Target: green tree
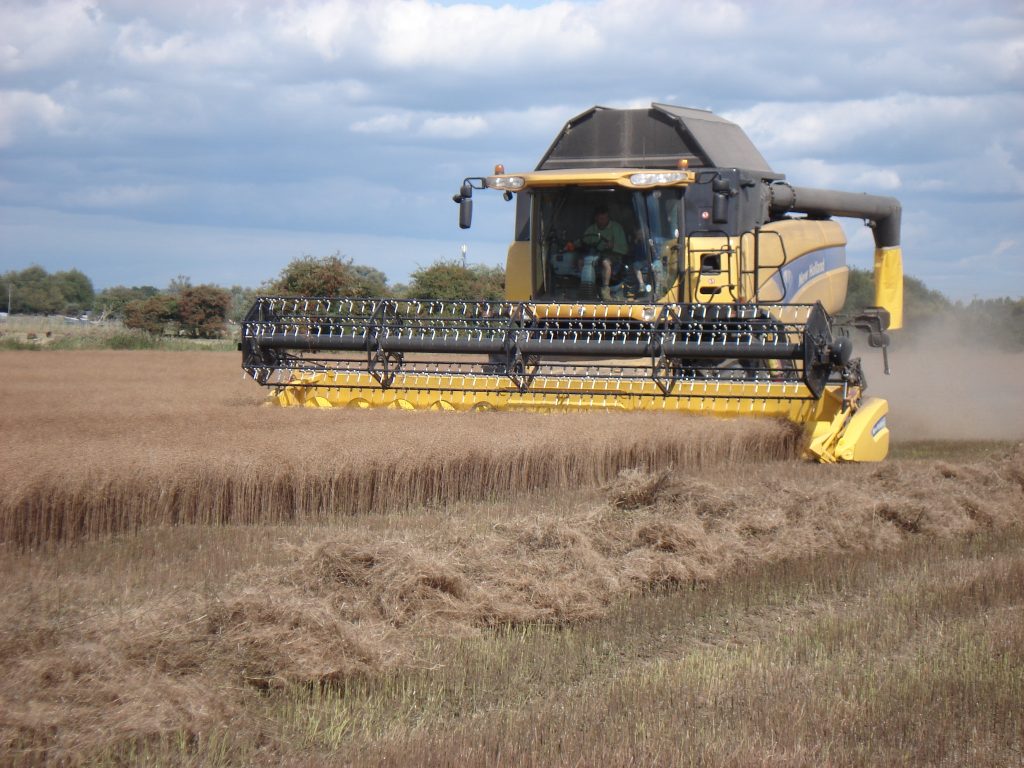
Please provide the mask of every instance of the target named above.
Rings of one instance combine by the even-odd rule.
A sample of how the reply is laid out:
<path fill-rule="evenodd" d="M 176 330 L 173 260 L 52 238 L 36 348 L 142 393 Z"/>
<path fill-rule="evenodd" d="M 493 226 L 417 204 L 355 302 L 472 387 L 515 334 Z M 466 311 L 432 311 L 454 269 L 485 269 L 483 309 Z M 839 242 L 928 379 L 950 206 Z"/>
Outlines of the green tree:
<path fill-rule="evenodd" d="M 504 296 L 505 273 L 503 268 L 480 265 L 465 266 L 458 260 L 442 260 L 412 272 L 412 281 L 407 291 L 407 295 L 412 298 L 447 300 L 501 300 Z"/>
<path fill-rule="evenodd" d="M 62 294 L 65 304 L 63 311 L 67 314 L 79 314 L 91 308 L 95 298 L 95 291 L 91 280 L 78 269 L 71 270 L 54 273 L 51 278 Z"/>
<path fill-rule="evenodd" d="M 388 295 L 388 284 L 386 274 L 375 268 L 364 265 L 353 264 L 352 267 L 359 281 L 358 295 L 366 297 L 382 297 Z"/>
<path fill-rule="evenodd" d="M 904 324 L 909 329 L 920 328 L 952 313 L 953 305 L 946 296 L 937 290 L 930 289 L 919 279 L 909 276 L 904 276 Z"/>
<path fill-rule="evenodd" d="M 965 306 L 957 305 L 958 327 L 965 341 L 974 345 L 994 346 L 1012 352 L 1024 352 L 1024 299 L 1012 299 L 1007 297 L 994 299 L 975 299 Z"/>
<path fill-rule="evenodd" d="M 166 292 L 170 294 L 180 294 L 186 289 L 192 287 L 191 278 L 188 276 L 179 274 L 169 282 Z"/>
<path fill-rule="evenodd" d="M 11 300 L 11 311 L 24 314 L 52 314 L 62 311 L 66 302 L 59 286 L 45 269 L 36 264 L 23 270 L 6 272 L 0 279 L 3 283 L 6 293 L 9 285 Z"/>
<path fill-rule="evenodd" d="M 165 294 L 161 294 L 142 300 L 131 301 L 125 306 L 123 312 L 123 322 L 126 327 L 143 330 L 154 335 L 159 335 L 163 334 L 168 324 L 176 320 L 178 316 L 178 303 L 176 297 Z"/>
<path fill-rule="evenodd" d="M 364 287 L 350 259 L 336 255 L 321 257 L 305 256 L 294 260 L 285 267 L 278 278 L 267 286 L 268 291 L 287 295 L 324 296 L 338 296 L 347 297 L 358 296 Z"/>
<path fill-rule="evenodd" d="M 176 316 L 180 329 L 195 338 L 217 338 L 223 333 L 227 314 L 231 303 L 231 294 L 227 291 L 212 284 L 184 288 L 177 297 L 177 309 Z"/>
<path fill-rule="evenodd" d="M 922 326 L 952 311 L 953 305 L 941 292 L 929 288 L 919 279 L 905 274 L 904 279 L 904 325 L 911 329 Z M 851 267 L 846 300 L 842 312 L 852 314 L 874 305 L 875 297 L 872 271 Z"/>
<path fill-rule="evenodd" d="M 231 301 L 227 315 L 228 319 L 237 323 L 242 322 L 245 316 L 253 305 L 258 294 L 257 290 L 236 285 L 228 289 Z"/>
<path fill-rule="evenodd" d="M 852 267 L 849 272 L 849 276 L 846 299 L 841 312 L 848 314 L 855 314 L 867 307 L 873 306 L 875 301 L 873 279 L 873 273 L 868 270 Z"/>
<path fill-rule="evenodd" d="M 104 289 L 98 292 L 95 297 L 92 305 L 94 310 L 101 313 L 118 317 L 122 317 L 127 304 L 134 301 L 143 301 L 159 294 L 159 289 L 153 286 L 138 286 L 128 287 L 119 285 Z"/>

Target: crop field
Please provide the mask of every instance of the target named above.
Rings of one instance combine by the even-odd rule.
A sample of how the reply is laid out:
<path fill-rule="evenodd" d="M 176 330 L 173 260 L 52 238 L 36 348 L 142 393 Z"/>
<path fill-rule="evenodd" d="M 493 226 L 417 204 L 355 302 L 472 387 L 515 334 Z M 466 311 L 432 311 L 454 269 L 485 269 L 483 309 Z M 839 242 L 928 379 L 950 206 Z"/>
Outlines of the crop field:
<path fill-rule="evenodd" d="M 278 409 L 261 406 L 265 392 L 241 376 L 237 354 L 209 351 L 0 351 L 0 665 L 0 764 L 307 765 L 1023 765 L 1024 750 L 1024 445 L 1021 355 L 993 355 L 984 361 L 984 382 L 939 375 L 949 364 L 922 350 L 907 350 L 889 381 L 872 372 L 872 391 L 891 399 L 894 455 L 883 464 L 825 467 L 798 460 L 799 435 L 792 426 L 768 420 L 717 420 L 656 414 L 530 414 Z"/>

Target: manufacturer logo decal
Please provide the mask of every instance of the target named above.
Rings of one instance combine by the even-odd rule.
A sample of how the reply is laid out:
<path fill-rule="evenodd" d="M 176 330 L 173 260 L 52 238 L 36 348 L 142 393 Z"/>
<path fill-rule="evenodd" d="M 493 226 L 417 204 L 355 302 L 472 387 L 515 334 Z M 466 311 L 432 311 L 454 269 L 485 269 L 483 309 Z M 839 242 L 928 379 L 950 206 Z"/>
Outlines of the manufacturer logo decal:
<path fill-rule="evenodd" d="M 820 260 L 813 262 L 805 269 L 798 273 L 797 278 L 797 288 L 802 287 L 810 278 L 824 273 L 826 269 L 825 261 L 822 257 Z"/>

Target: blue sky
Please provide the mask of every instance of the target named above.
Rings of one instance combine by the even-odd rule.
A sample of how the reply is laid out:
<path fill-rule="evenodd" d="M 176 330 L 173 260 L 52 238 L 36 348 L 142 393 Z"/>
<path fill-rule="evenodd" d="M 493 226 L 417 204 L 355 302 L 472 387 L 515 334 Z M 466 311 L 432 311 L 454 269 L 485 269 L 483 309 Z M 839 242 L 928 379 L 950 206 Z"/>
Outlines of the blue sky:
<path fill-rule="evenodd" d="M 163 286 L 179 274 L 198 282 L 255 286 L 274 277 L 293 257 L 340 252 L 404 282 L 412 270 L 467 247 L 470 262 L 501 263 L 512 228 L 512 208 L 497 197 L 477 196 L 474 229 L 461 232 L 451 198 L 464 176 L 487 174 L 498 161 L 510 169 L 531 169 L 566 119 L 593 105 L 642 106 L 657 101 L 711 109 L 743 125 L 773 167 L 799 185 L 894 195 L 904 203 L 903 247 L 907 271 L 955 298 L 1024 296 L 1024 3 L 1009 0 L 729 2 L 662 0 L 443 3 L 420 0 L 353 0 L 221 2 L 187 0 L 27 2 L 0 1 L 0 272 L 39 264 L 51 271 L 79 267 L 99 286 L 146 284 Z M 860 267 L 871 263 L 871 234 L 858 222 L 849 222 L 849 261 Z"/>

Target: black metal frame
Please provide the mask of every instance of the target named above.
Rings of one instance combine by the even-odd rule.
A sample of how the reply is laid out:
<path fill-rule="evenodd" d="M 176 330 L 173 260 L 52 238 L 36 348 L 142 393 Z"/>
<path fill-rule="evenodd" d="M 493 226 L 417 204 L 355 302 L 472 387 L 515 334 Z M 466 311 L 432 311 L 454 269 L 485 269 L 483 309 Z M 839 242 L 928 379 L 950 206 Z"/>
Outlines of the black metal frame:
<path fill-rule="evenodd" d="M 259 383 L 272 386 L 288 383 L 295 371 L 347 374 L 369 373 L 383 390 L 391 388 L 399 375 L 462 376 L 461 390 L 473 391 L 472 380 L 488 381 L 480 390 L 494 391 L 496 377 L 508 382 L 508 392 L 537 392 L 536 380 L 555 383 L 615 381 L 627 388 L 632 382 L 653 381 L 663 397 L 686 395 L 679 382 L 749 381 L 805 385 L 806 391 L 781 396 L 819 398 L 829 380 L 858 384 L 863 378 L 858 361 L 850 362 L 849 339 L 836 344 L 829 315 L 818 305 L 714 304 L 674 304 L 622 307 L 603 304 L 544 305 L 531 302 L 458 302 L 265 296 L 258 298 L 242 324 L 243 369 Z M 558 388 L 560 394 L 593 394 L 585 385 L 577 390 Z M 637 320 L 629 313 L 650 312 L 650 320 Z M 333 386 L 328 379 L 317 386 Z"/>

